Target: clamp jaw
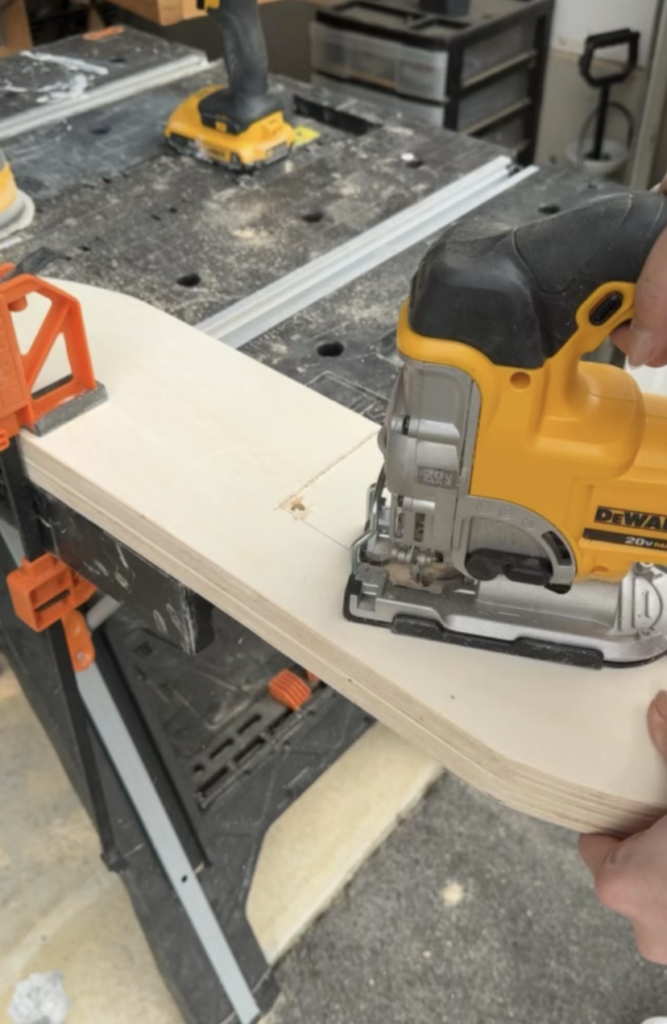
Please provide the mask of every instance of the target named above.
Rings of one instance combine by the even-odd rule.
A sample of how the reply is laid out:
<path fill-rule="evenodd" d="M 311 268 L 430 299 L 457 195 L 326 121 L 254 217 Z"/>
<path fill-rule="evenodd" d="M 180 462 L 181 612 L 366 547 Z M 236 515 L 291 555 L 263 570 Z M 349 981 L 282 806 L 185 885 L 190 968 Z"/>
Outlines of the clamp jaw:
<path fill-rule="evenodd" d="M 23 544 L 24 556 L 16 570 L 9 574 L 7 582 L 15 614 L 36 632 L 43 632 L 61 623 L 74 669 L 80 671 L 90 666 L 94 658 L 94 650 L 85 620 L 77 609 L 92 597 L 96 589 L 59 559 L 44 550 L 37 524 L 37 513 L 27 495 L 29 487 L 18 444 L 18 436 L 21 428 L 42 435 L 106 399 L 106 390 L 95 380 L 80 304 L 64 291 L 20 266 L 3 263 L 0 267 L 0 457 L 7 495 Z M 32 295 L 48 302 L 47 310 L 29 348 L 21 353 L 13 319 L 27 309 Z M 65 377 L 39 389 L 34 390 L 52 352 L 62 338 L 70 371 Z"/>

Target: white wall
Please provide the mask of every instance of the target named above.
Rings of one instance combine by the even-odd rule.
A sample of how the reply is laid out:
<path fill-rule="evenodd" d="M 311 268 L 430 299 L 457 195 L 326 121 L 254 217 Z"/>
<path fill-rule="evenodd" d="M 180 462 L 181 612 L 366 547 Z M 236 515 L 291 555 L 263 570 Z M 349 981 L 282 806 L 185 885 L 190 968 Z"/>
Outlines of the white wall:
<path fill-rule="evenodd" d="M 585 120 L 597 107 L 599 100 L 599 91 L 592 88 L 584 81 L 579 72 L 577 58 L 574 54 L 552 48 L 548 63 L 537 153 L 537 160 L 565 163 L 568 143 L 578 140 Z M 637 120 L 641 110 L 644 94 L 646 72 L 638 68 L 624 84 L 614 87 L 612 97 L 626 106 Z M 628 128 L 620 115 L 611 111 L 607 131 L 608 137 L 626 141 Z"/>
<path fill-rule="evenodd" d="M 557 50 L 580 54 L 586 37 L 591 34 L 626 28 L 638 30 L 641 34 L 640 64 L 645 66 L 650 55 L 650 43 L 658 0 L 556 0 L 554 24 L 551 45 Z M 611 49 L 608 53 L 609 59 L 623 59 Z"/>
<path fill-rule="evenodd" d="M 556 0 L 555 11 L 538 149 L 538 160 L 564 161 L 566 144 L 578 138 L 585 119 L 595 109 L 600 94 L 584 82 L 578 70 L 578 61 L 587 35 L 627 28 L 638 30 L 641 34 L 640 66 L 625 83 L 613 87 L 612 98 L 626 105 L 637 121 L 641 114 L 646 82 L 646 65 L 650 56 L 653 31 L 659 0 Z M 626 125 L 617 114 L 612 113 L 608 127 L 609 136 L 626 141 Z M 625 60 L 626 53 L 610 50 L 603 53 L 607 60 Z"/>

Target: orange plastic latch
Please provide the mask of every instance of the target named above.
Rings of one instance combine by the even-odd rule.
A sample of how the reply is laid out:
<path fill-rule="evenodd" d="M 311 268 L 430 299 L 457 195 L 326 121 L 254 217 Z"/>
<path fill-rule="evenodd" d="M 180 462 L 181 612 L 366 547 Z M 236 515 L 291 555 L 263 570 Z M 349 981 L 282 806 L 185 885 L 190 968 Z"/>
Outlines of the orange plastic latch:
<path fill-rule="evenodd" d="M 8 575 L 7 583 L 15 614 L 34 631 L 41 632 L 58 622 L 62 621 L 74 667 L 79 670 L 89 667 L 94 659 L 94 650 L 85 618 L 75 610 L 92 597 L 97 589 L 54 555 L 47 553 L 31 562 L 23 558 L 19 567 Z"/>
<path fill-rule="evenodd" d="M 0 451 L 4 450 L 22 427 L 34 427 L 41 417 L 68 401 L 96 388 L 96 384 L 80 304 L 74 297 L 36 276 L 19 273 L 0 282 Z M 29 295 L 40 295 L 47 303 L 47 311 L 29 349 L 21 354 L 12 315 L 26 308 Z M 63 380 L 33 396 L 33 389 L 52 350 L 61 337 L 64 343 L 70 368 L 70 374 Z M 11 274 L 15 269 L 12 264 L 1 263 L 0 276 Z"/>
<path fill-rule="evenodd" d="M 82 671 L 88 668 L 95 660 L 95 651 L 89 628 L 82 613 L 76 609 L 65 614 L 62 621 L 71 660 L 75 671 Z"/>
<path fill-rule="evenodd" d="M 268 687 L 268 691 L 271 697 L 291 710 L 295 711 L 302 707 L 311 696 L 311 690 L 307 683 L 299 676 L 289 669 L 284 669 L 270 680 Z"/>

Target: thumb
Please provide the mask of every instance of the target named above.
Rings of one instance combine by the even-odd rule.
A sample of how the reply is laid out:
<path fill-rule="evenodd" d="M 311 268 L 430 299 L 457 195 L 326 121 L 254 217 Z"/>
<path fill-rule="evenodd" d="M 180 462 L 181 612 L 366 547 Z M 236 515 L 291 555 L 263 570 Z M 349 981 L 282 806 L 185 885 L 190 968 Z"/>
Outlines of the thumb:
<path fill-rule="evenodd" d="M 656 748 L 667 762 L 667 691 L 661 691 L 654 699 L 649 707 L 648 716 L 648 727 L 651 738 Z"/>
<path fill-rule="evenodd" d="M 579 852 L 582 859 L 595 879 L 602 867 L 612 859 L 615 851 L 620 844 L 620 840 L 612 836 L 596 834 L 589 834 L 579 837 Z"/>
<path fill-rule="evenodd" d="M 660 235 L 646 261 L 636 287 L 635 298 L 635 312 L 626 343 L 629 366 L 636 368 L 644 365 L 661 366 L 667 364 L 667 289 L 665 285 L 667 278 L 667 230 Z"/>

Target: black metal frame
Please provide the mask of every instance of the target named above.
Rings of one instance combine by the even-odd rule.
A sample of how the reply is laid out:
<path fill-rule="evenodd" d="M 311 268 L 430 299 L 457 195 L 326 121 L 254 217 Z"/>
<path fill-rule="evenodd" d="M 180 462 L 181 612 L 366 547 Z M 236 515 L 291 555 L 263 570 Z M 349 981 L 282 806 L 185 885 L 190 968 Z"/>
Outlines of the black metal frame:
<path fill-rule="evenodd" d="M 292 712 L 267 696 L 265 687 L 276 668 L 287 664 L 277 651 L 266 661 L 267 678 L 256 680 L 253 692 L 243 692 L 229 718 L 220 723 L 216 742 L 221 751 L 208 750 L 211 771 L 202 781 L 190 759 L 177 749 L 160 714 L 156 693 L 166 679 L 179 678 L 185 694 L 201 689 L 210 678 L 212 665 L 223 664 L 226 648 L 252 636 L 169 577 L 116 542 L 66 506 L 35 488 L 25 475 L 16 440 L 0 458 L 0 517 L 17 533 L 27 558 L 34 559 L 47 551 L 68 556 L 71 567 L 88 567 L 97 562 L 105 582 L 131 565 L 139 586 L 122 590 L 127 603 L 95 633 L 96 664 L 182 846 L 261 1011 L 266 1013 L 279 993 L 275 979 L 247 920 L 245 906 L 264 836 L 273 821 L 367 729 L 372 719 L 322 683 L 301 711 Z M 176 895 L 101 738 L 91 722 L 74 673 L 61 622 L 38 635 L 15 616 L 6 583 L 0 587 L 0 645 L 97 830 L 105 864 L 123 879 L 160 971 L 188 1024 L 220 1024 L 237 1019 L 193 926 Z M 161 607 L 178 595 L 182 608 L 200 616 L 202 630 L 168 636 L 156 631 L 151 606 Z M 17 563 L 5 537 L 0 542 L 0 571 L 4 580 Z M 146 674 L 142 661 L 149 646 L 151 671 Z M 202 782 L 209 786 L 202 798 Z"/>
<path fill-rule="evenodd" d="M 108 596 L 125 605 L 130 598 L 132 607 L 162 636 L 188 654 L 197 654 L 213 643 L 212 605 L 187 587 L 54 497 L 43 491 L 35 489 L 34 497 L 46 548 Z"/>
<path fill-rule="evenodd" d="M 44 632 L 41 638 L 57 673 L 81 772 L 81 784 L 87 796 L 86 802 L 100 839 L 103 859 L 110 870 L 121 870 L 123 862 L 115 843 L 108 808 L 104 799 L 97 763 L 93 751 L 87 715 L 78 688 L 62 622 L 56 622 Z M 0 492 L 1 500 L 0 515 L 16 529 L 24 558 L 32 562 L 47 553 L 35 508 L 34 490 L 27 477 L 16 437 L 0 455 Z"/>

